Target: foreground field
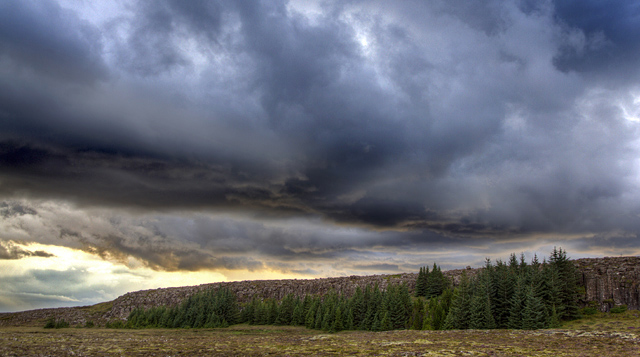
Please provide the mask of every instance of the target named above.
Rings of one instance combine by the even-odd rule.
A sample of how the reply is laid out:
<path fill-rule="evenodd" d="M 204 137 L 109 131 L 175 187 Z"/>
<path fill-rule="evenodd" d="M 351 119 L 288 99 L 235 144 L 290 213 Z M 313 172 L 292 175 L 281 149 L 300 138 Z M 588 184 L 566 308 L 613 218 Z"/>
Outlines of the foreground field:
<path fill-rule="evenodd" d="M 49 329 L 22 327 L 0 329 L 0 355 L 5 356 L 217 356 L 285 356 L 308 355 L 320 356 L 341 355 L 369 356 L 640 356 L 640 337 L 633 333 L 616 331 L 549 330 L 527 331 L 496 330 L 436 331 L 346 332 L 334 334 L 324 334 L 317 331 L 294 327 L 236 325 L 226 329 L 188 329 L 168 330 L 158 329 L 136 330 L 118 330 L 98 328 L 89 329 L 84 328 Z"/>

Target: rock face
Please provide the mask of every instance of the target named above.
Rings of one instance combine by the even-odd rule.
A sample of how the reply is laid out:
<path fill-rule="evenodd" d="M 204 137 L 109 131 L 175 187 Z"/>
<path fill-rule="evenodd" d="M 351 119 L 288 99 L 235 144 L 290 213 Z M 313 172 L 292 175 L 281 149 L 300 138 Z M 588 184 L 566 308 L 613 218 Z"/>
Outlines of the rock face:
<path fill-rule="evenodd" d="M 89 320 L 100 326 L 111 320 L 124 320 L 132 310 L 138 307 L 148 308 L 155 306 L 174 306 L 195 293 L 209 288 L 226 287 L 237 294 L 239 302 L 248 302 L 254 297 L 261 299 L 271 298 L 280 299 L 290 293 L 300 297 L 309 294 L 322 295 L 332 290 L 350 295 L 354 293 L 358 286 L 363 287 L 377 285 L 384 290 L 390 284 L 406 283 L 410 291 L 414 291 L 417 274 L 406 273 L 394 275 L 357 276 L 303 280 L 263 280 L 232 282 L 224 282 L 182 287 L 145 290 L 128 293 L 111 302 L 84 307 L 34 310 L 17 313 L 0 314 L 0 326 L 11 326 L 20 325 L 43 326 L 45 321 L 51 317 L 63 318 L 72 325 L 82 325 Z M 599 258 L 580 259 L 573 261 L 578 270 L 580 284 L 585 288 L 581 299 L 583 304 L 595 304 L 604 312 L 616 305 L 627 305 L 629 309 L 640 309 L 640 257 Z M 464 271 L 469 277 L 477 274 L 481 270 L 468 268 L 447 271 L 443 272 L 456 286 Z"/>
<path fill-rule="evenodd" d="M 213 283 L 195 286 L 147 290 L 128 293 L 114 300 L 112 309 L 104 315 L 108 319 L 125 319 L 131 311 L 137 307 L 147 308 L 161 305 L 174 306 L 195 293 L 210 288 L 226 287 L 236 294 L 240 303 L 248 302 L 254 297 L 261 299 L 281 299 L 290 293 L 299 297 L 303 297 L 308 294 L 323 295 L 332 290 L 350 295 L 354 293 L 358 286 L 363 287 L 377 284 L 383 290 L 390 284 L 406 283 L 411 291 L 415 286 L 416 274 L 406 273 L 395 275 L 353 276 L 347 277 L 301 280 L 297 279 L 285 280 L 263 280 Z"/>
<path fill-rule="evenodd" d="M 593 302 L 597 304 L 601 311 L 608 311 L 615 305 L 627 305 L 628 309 L 640 309 L 640 257 L 606 257 L 604 258 L 593 258 L 579 259 L 574 261 L 579 273 L 580 284 L 584 287 L 584 303 Z"/>

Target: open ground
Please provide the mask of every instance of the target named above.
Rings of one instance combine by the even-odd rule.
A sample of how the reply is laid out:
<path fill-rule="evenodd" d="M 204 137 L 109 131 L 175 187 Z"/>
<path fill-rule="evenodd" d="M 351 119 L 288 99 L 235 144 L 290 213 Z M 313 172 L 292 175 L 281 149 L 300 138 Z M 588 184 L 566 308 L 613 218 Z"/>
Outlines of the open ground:
<path fill-rule="evenodd" d="M 305 355 L 324 356 L 341 355 L 364 356 L 577 356 L 640 356 L 640 320 L 638 311 L 629 311 L 623 314 L 598 314 L 565 324 L 562 329 L 526 331 L 520 330 L 479 330 L 423 331 L 405 330 L 382 332 L 350 331 L 332 334 L 296 327 L 236 325 L 226 329 L 143 329 L 139 330 L 121 329 L 87 328 L 46 329 L 34 327 L 9 327 L 0 329 L 0 355 L 5 356 L 248 356 L 298 356 Z"/>

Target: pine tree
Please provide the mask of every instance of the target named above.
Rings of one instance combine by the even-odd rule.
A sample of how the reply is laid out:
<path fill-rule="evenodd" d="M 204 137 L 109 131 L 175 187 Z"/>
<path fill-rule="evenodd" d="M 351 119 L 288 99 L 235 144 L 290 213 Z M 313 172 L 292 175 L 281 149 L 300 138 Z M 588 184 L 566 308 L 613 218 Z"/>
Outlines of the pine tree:
<path fill-rule="evenodd" d="M 454 291 L 450 309 L 445 320 L 444 329 L 467 329 L 469 322 L 469 315 L 471 304 L 471 288 L 469 280 L 464 271 L 459 286 Z"/>
<path fill-rule="evenodd" d="M 520 266 L 519 266 L 517 258 L 515 254 L 516 253 L 511 253 L 510 256 L 508 265 L 510 270 L 514 273 L 514 274 L 519 275 L 519 270 Z"/>
<path fill-rule="evenodd" d="M 310 329 L 314 329 L 315 327 L 315 319 L 317 311 L 319 305 L 319 301 L 314 299 L 309 308 L 305 317 L 305 327 Z"/>
<path fill-rule="evenodd" d="M 378 331 L 388 331 L 393 329 L 392 321 L 391 320 L 389 311 L 386 311 L 381 321 L 379 326 Z"/>
<path fill-rule="evenodd" d="M 415 295 L 417 297 L 422 297 L 426 296 L 427 292 L 427 282 L 428 268 L 426 267 L 420 267 L 418 275 L 416 280 Z"/>
<path fill-rule="evenodd" d="M 351 319 L 353 320 L 351 328 L 355 328 L 357 329 L 361 327 L 361 322 L 365 319 L 367 311 L 367 307 L 365 301 L 365 295 L 361 288 L 358 286 L 356 290 L 349 303 L 350 307 L 350 311 Z"/>
<path fill-rule="evenodd" d="M 278 305 L 276 300 L 274 299 L 268 299 L 267 312 L 267 320 L 266 324 L 270 325 L 275 324 L 276 321 L 278 316 Z"/>
<path fill-rule="evenodd" d="M 316 311 L 316 315 L 314 321 L 314 329 L 319 330 L 321 330 L 323 325 L 322 326 L 324 315 L 324 304 L 320 304 L 317 310 Z"/>
<path fill-rule="evenodd" d="M 511 299 L 513 295 L 516 279 L 515 275 L 502 261 L 498 260 L 493 272 L 495 285 L 495 294 L 492 299 L 492 303 L 493 313 L 497 328 L 507 328 L 510 313 Z"/>
<path fill-rule="evenodd" d="M 520 276 L 517 281 L 515 289 L 510 304 L 508 326 L 508 328 L 515 329 L 519 329 L 522 327 L 523 315 L 523 311 L 525 306 L 527 294 L 527 288 L 524 277 Z"/>
<path fill-rule="evenodd" d="M 545 328 L 547 323 L 547 316 L 544 305 L 541 298 L 537 297 L 533 288 L 527 286 L 526 293 L 526 297 L 524 307 L 522 311 L 522 319 L 521 328 L 529 330 Z"/>
<path fill-rule="evenodd" d="M 338 332 L 344 330 L 344 321 L 343 310 L 341 306 L 339 306 L 341 305 L 337 306 L 335 310 L 333 322 L 330 329 L 331 332 Z"/>
<path fill-rule="evenodd" d="M 473 291 L 473 297 L 471 298 L 469 328 L 474 329 L 491 329 L 495 328 L 495 321 L 492 314 L 489 290 L 490 278 L 490 270 L 485 270 L 476 278 Z"/>
<path fill-rule="evenodd" d="M 436 297 L 441 295 L 448 284 L 448 282 L 446 278 L 439 267 L 434 263 L 432 271 L 430 275 L 429 275 L 427 292 L 426 296 L 427 298 Z"/>
<path fill-rule="evenodd" d="M 275 325 L 290 325 L 293 315 L 293 311 L 295 308 L 295 298 L 292 294 L 288 294 L 280 303 L 278 310 L 278 314 L 275 320 Z"/>
<path fill-rule="evenodd" d="M 430 326 L 432 330 L 443 330 L 445 321 L 447 313 L 444 307 L 444 302 L 440 299 L 435 298 L 436 303 L 434 308 L 431 313 L 431 326 Z"/>
<path fill-rule="evenodd" d="M 304 325 L 304 319 L 302 302 L 298 300 L 294 308 L 291 321 L 291 325 L 297 326 L 300 325 Z"/>
<path fill-rule="evenodd" d="M 425 312 L 423 300 L 418 298 L 413 301 L 411 318 L 409 326 L 410 324 L 411 329 L 418 330 L 422 329 L 424 324 Z"/>
<path fill-rule="evenodd" d="M 549 320 L 547 324 L 548 327 L 553 328 L 557 328 L 561 327 L 561 323 L 559 317 L 560 316 L 556 313 L 555 305 L 551 307 L 551 312 L 549 315 Z"/>
<path fill-rule="evenodd" d="M 560 248 L 556 250 L 555 246 L 548 263 L 558 272 L 559 281 L 560 299 L 560 306 L 557 306 L 559 315 L 563 319 L 568 320 L 577 318 L 579 316 L 578 299 L 579 296 L 577 292 L 578 282 L 576 269 L 572 262 L 568 258 L 565 251 Z"/>

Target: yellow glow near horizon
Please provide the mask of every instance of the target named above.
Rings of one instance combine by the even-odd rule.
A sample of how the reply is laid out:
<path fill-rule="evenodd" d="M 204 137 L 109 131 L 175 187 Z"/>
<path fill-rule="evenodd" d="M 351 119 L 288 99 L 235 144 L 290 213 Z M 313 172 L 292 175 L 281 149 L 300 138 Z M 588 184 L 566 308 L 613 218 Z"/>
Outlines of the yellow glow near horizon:
<path fill-rule="evenodd" d="M 86 274 L 87 281 L 99 281 L 102 285 L 122 286 L 120 285 L 132 286 L 133 290 L 137 290 L 195 285 L 217 282 L 247 280 L 310 278 L 304 275 L 284 273 L 276 270 L 266 269 L 258 271 L 238 270 L 223 270 L 213 271 L 209 270 L 193 271 L 164 271 L 150 269 L 137 259 L 130 257 L 126 265 L 120 262 L 105 260 L 98 256 L 79 250 L 66 247 L 36 243 L 26 244 L 15 243 L 16 246 L 31 252 L 42 251 L 55 255 L 51 257 L 44 257 L 30 256 L 20 259 L 0 261 L 0 277 L 21 275 L 33 270 L 42 271 L 80 271 Z"/>

